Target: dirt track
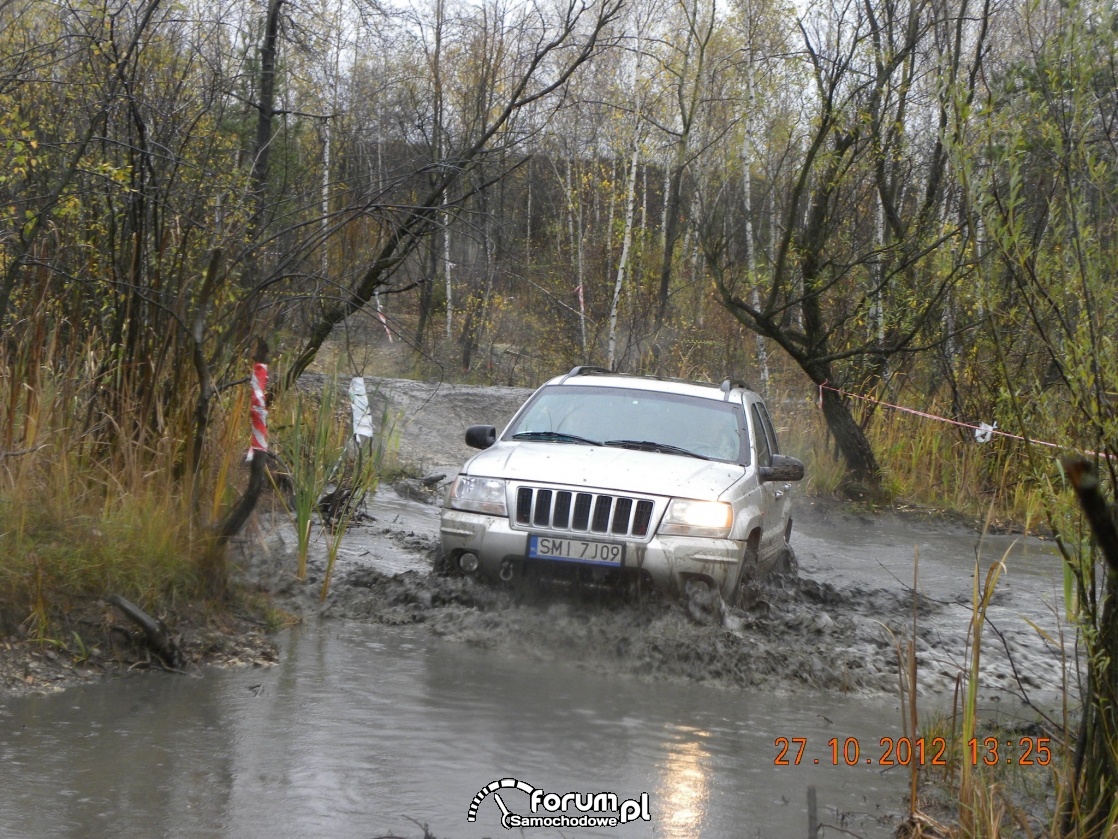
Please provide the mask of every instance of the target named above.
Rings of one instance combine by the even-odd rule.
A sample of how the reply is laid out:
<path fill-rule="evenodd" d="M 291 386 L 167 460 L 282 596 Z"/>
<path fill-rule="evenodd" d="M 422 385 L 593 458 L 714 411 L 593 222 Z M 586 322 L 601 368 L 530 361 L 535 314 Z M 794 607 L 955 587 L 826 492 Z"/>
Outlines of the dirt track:
<path fill-rule="evenodd" d="M 571 660 L 591 669 L 700 681 L 732 687 L 765 685 L 779 690 L 896 691 L 898 683 L 896 642 L 911 635 L 914 596 L 911 587 L 913 546 L 923 544 L 930 555 L 937 546 L 943 555 L 923 560 L 931 589 L 919 585 L 917 645 L 921 692 L 949 696 L 966 656 L 971 568 L 979 535 L 961 523 L 895 514 L 869 515 L 838 502 L 798 498 L 796 547 L 800 555 L 800 572 L 759 586 L 749 610 L 727 610 L 721 621 L 689 610 L 680 602 L 652 597 L 633 603 L 613 595 L 526 586 L 502 590 L 466 579 L 430 575 L 442 489 L 424 490 L 416 480 L 379 492 L 369 508 L 371 518 L 347 532 L 323 615 L 389 624 L 422 624 L 441 637 L 487 648 Z M 401 459 L 448 480 L 471 452 L 461 441 L 465 426 L 482 422 L 503 425 L 529 392 L 520 389 L 438 385 L 398 380 L 368 380 L 380 400 L 387 400 L 401 437 Z M 998 592 L 1002 638 L 988 641 L 982 681 L 988 696 L 1016 696 L 1024 690 L 1034 701 L 1057 688 L 1064 669 L 1059 654 L 1018 617 L 1027 611 L 1035 622 L 1046 622 L 1040 599 L 1050 588 L 1047 578 L 1029 573 L 1023 587 Z M 283 524 L 267 535 L 274 549 L 272 569 L 258 568 L 286 593 L 293 608 L 313 613 L 324 560 L 322 548 L 312 557 L 310 586 L 295 584 L 288 573 L 292 534 Z"/>
<path fill-rule="evenodd" d="M 1048 546 L 1034 539 L 1015 546 L 1009 537 L 981 538 L 967 523 L 908 513 L 868 513 L 843 502 L 797 498 L 793 542 L 799 558 L 799 571 L 757 587 L 749 610 L 727 610 L 721 619 L 687 609 L 678 601 L 653 597 L 634 602 L 614 596 L 549 588 L 498 589 L 463 578 L 444 578 L 429 573 L 438 535 L 438 508 L 446 484 L 471 452 L 462 441 L 465 427 L 479 422 L 502 426 L 530 392 L 522 389 L 435 384 L 393 379 L 368 379 L 375 414 L 386 413 L 400 442 L 400 459 L 425 476 L 443 476 L 431 486 L 410 478 L 380 489 L 368 505 L 368 518 L 351 527 L 342 540 L 329 597 L 324 605 L 318 598 L 327 557 L 323 533 L 316 529 L 306 582 L 295 581 L 294 530 L 278 506 L 260 510 L 234 550 L 234 563 L 246 581 L 277 594 L 279 603 L 291 612 L 396 625 L 416 624 L 445 639 L 494 650 L 571 661 L 590 669 L 737 687 L 762 686 L 779 691 L 813 690 L 897 693 L 897 642 L 912 636 L 914 548 L 921 550 L 916 643 L 920 693 L 949 700 L 967 658 L 972 572 L 976 552 L 984 568 L 1008 550 L 1007 571 L 994 598 L 984 646 L 982 685 L 985 697 L 1015 708 L 1023 696 L 1042 706 L 1058 693 L 1069 667 L 1053 640 L 1072 634 L 1060 625 L 1059 562 Z M 89 659 L 77 665 L 68 656 L 30 650 L 26 645 L 0 639 L 0 689 L 16 692 L 55 690 L 119 671 L 136 660 L 93 648 Z M 255 630 L 234 631 L 221 641 L 230 651 L 214 656 L 214 632 L 177 627 L 198 661 L 267 661 L 271 645 Z M 307 377 L 305 387 L 321 387 L 321 378 Z M 1043 638 L 1029 622 L 1045 629 Z"/>

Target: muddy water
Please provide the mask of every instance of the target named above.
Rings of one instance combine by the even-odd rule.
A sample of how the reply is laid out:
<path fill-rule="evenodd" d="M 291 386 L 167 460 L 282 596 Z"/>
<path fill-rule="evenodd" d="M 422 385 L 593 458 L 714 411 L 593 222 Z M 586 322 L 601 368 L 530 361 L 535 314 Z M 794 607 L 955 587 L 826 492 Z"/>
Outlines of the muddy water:
<path fill-rule="evenodd" d="M 1022 697 L 1043 706 L 1053 702 L 1067 680 L 1074 681 L 1070 655 L 1058 642 L 1065 641 L 1070 650 L 1073 634 L 1065 618 L 1062 565 L 1053 543 L 1036 538 L 999 534 L 979 534 L 964 526 L 894 515 L 861 515 L 805 499 L 800 501 L 795 543 L 802 575 L 824 581 L 865 601 L 871 610 L 897 592 L 914 589 L 920 593 L 917 641 L 920 688 L 929 705 L 954 692 L 956 676 L 966 664 L 976 565 L 983 585 L 992 566 L 1000 563 L 1003 569 L 997 580 L 982 632 L 981 687 L 986 700 L 1019 707 Z"/>
<path fill-rule="evenodd" d="M 865 755 L 877 763 L 880 736 L 895 736 L 898 718 L 889 700 L 776 696 L 605 676 L 539 661 L 503 657 L 432 639 L 413 629 L 388 629 L 347 622 L 303 629 L 286 636 L 282 664 L 263 671 L 207 671 L 202 678 L 172 676 L 136 677 L 50 696 L 5 702 L 0 726 L 0 836 L 362 837 L 422 835 L 410 816 L 441 838 L 504 835 L 492 795 L 483 802 L 475 824 L 465 821 L 470 800 L 484 785 L 510 775 L 547 792 L 615 792 L 622 801 L 647 791 L 652 819 L 608 830 L 564 830 L 563 836 L 782 836 L 807 830 L 806 788 L 817 786 L 821 821 L 856 829 L 865 836 L 886 836 L 904 784 L 902 774 L 873 765 L 833 766 L 827 739 L 857 737 Z M 801 766 L 774 767 L 776 736 L 808 738 Z M 502 797 L 512 811 L 528 814 L 528 796 L 512 789 Z M 526 835 L 559 836 L 559 830 L 532 829 Z"/>
<path fill-rule="evenodd" d="M 367 614 L 366 620 L 309 620 L 282 638 L 281 664 L 266 670 L 209 670 L 193 676 L 148 675 L 37 697 L 0 701 L 0 836 L 336 837 L 422 836 L 421 823 L 440 839 L 505 835 L 494 795 L 484 797 L 475 823 L 466 821 L 470 802 L 485 785 L 509 776 L 551 794 L 614 792 L 622 802 L 647 792 L 651 819 L 607 829 L 525 829 L 524 836 L 782 837 L 807 831 L 807 789 L 816 787 L 820 821 L 866 837 L 891 836 L 908 783 L 902 769 L 881 767 L 881 738 L 900 736 L 892 654 L 880 625 L 910 622 L 913 552 L 920 546 L 920 683 L 926 705 L 943 707 L 965 652 L 970 576 L 979 539 L 966 528 L 855 514 L 802 502 L 796 539 L 804 590 L 785 592 L 767 617 L 736 616 L 731 626 L 694 627 L 670 604 L 652 615 L 615 609 L 600 621 L 577 605 L 486 605 L 483 597 L 441 608 L 431 603 L 446 594 L 423 577 L 436 525 L 434 509 L 384 491 L 372 505 L 374 520 L 346 535 L 333 588 L 342 614 Z M 1045 543 L 993 536 L 980 547 L 983 564 L 1010 552 L 992 616 L 1014 657 L 991 648 L 984 669 L 986 715 L 1019 713 L 1014 680 L 1039 693 L 1059 682 L 1063 663 L 1022 617 L 1047 626 L 1056 623 L 1060 567 Z M 825 668 L 853 668 L 861 662 L 876 673 L 850 695 L 836 689 Z M 367 607 L 370 568 L 399 590 L 398 602 Z M 776 766 L 778 737 L 806 740 L 800 765 Z M 648 622 L 626 640 L 625 657 L 602 649 L 615 633 L 637 618 Z M 730 650 L 758 671 L 726 669 L 736 658 L 699 657 L 713 647 Z M 503 789 L 502 800 L 514 813 L 529 814 L 527 794 Z M 818 669 L 822 688 L 802 679 L 804 669 Z M 312 558 L 312 576 L 323 560 L 321 549 Z"/>

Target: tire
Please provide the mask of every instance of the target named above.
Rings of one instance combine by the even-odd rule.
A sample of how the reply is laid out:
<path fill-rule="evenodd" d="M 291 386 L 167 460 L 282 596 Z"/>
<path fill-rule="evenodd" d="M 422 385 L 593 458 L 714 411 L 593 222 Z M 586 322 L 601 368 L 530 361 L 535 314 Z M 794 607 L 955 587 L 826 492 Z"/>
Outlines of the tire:
<path fill-rule="evenodd" d="M 456 568 L 450 561 L 441 542 L 436 548 L 433 559 L 433 573 L 439 576 L 452 576 L 456 573 Z"/>
<path fill-rule="evenodd" d="M 773 575 L 780 577 L 798 577 L 798 563 L 794 549 L 786 542 L 773 567 Z"/>
<path fill-rule="evenodd" d="M 759 559 L 758 546 L 756 540 L 751 538 L 747 544 L 743 557 L 741 569 L 731 597 L 728 604 L 733 608 L 746 608 L 754 594 L 750 589 L 750 582 L 756 579 L 759 569 Z"/>

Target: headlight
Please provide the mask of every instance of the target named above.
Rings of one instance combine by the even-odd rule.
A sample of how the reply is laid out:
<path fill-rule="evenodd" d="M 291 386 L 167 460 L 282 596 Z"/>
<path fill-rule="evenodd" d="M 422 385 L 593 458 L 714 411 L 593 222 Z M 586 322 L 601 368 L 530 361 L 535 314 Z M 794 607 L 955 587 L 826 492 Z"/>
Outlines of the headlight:
<path fill-rule="evenodd" d="M 449 506 L 454 509 L 503 516 L 507 515 L 505 495 L 506 481 L 498 479 L 474 477 L 459 475 L 452 485 L 449 496 Z"/>
<path fill-rule="evenodd" d="M 733 522 L 733 513 L 730 505 L 723 502 L 674 499 L 669 506 L 659 528 L 659 534 L 728 538 Z"/>

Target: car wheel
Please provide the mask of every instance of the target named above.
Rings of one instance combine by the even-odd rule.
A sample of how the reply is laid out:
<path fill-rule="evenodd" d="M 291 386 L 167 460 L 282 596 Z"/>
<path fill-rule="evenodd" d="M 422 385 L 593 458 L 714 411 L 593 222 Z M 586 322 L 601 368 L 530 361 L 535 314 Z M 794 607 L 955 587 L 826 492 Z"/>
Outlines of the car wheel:
<path fill-rule="evenodd" d="M 756 579 L 759 572 L 759 551 L 756 539 L 751 538 L 747 544 L 743 557 L 742 565 L 730 603 L 733 608 L 746 608 L 755 595 L 752 589 L 752 584 Z"/>
<path fill-rule="evenodd" d="M 683 598 L 685 611 L 692 620 L 701 625 L 722 625 L 725 615 L 725 602 L 718 588 L 711 585 L 708 578 L 693 578 L 687 580 L 684 586 Z"/>
<path fill-rule="evenodd" d="M 443 576 L 451 576 L 455 573 L 456 569 L 451 563 L 443 546 L 440 544 L 436 547 L 433 559 L 433 571 L 436 575 Z"/>
<path fill-rule="evenodd" d="M 773 567 L 773 574 L 782 577 L 794 577 L 798 576 L 798 563 L 794 549 L 786 542 L 777 559 Z"/>

